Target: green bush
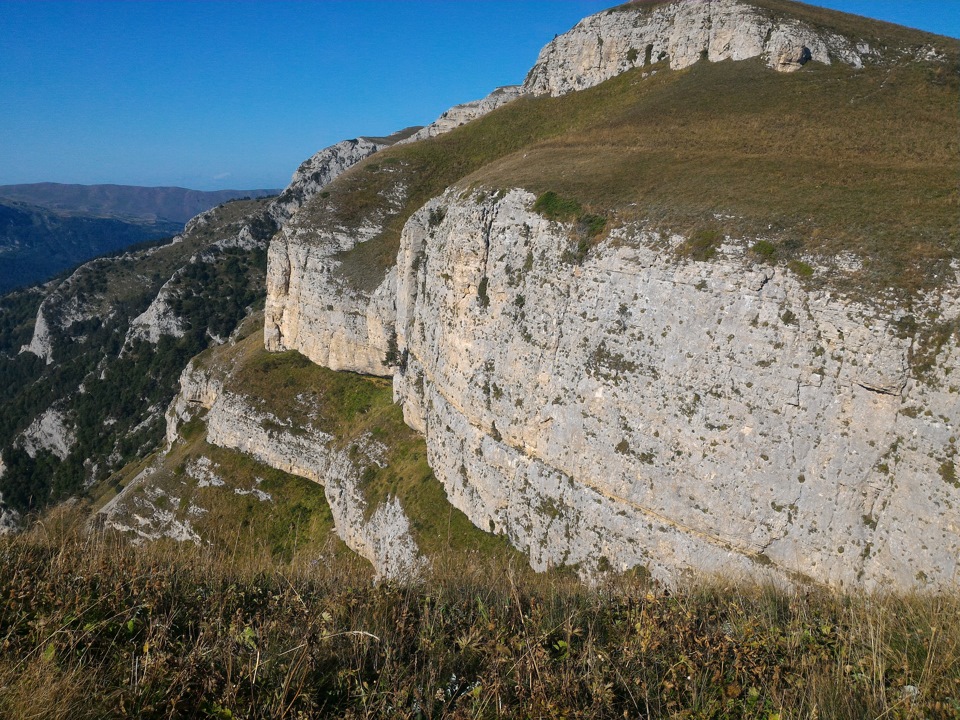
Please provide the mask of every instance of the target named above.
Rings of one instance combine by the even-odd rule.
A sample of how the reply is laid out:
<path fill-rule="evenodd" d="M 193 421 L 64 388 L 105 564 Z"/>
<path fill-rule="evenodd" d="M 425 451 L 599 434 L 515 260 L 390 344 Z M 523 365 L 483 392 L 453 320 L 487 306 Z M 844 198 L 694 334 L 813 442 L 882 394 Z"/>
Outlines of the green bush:
<path fill-rule="evenodd" d="M 564 221 L 570 221 L 579 217 L 583 213 L 583 208 L 577 201 L 561 197 L 553 191 L 547 191 L 539 196 L 533 206 L 534 211 L 551 220 Z"/>
<path fill-rule="evenodd" d="M 764 240 L 760 240 L 751 246 L 750 250 L 761 258 L 768 261 L 773 260 L 777 252 L 776 247 L 771 242 Z"/>

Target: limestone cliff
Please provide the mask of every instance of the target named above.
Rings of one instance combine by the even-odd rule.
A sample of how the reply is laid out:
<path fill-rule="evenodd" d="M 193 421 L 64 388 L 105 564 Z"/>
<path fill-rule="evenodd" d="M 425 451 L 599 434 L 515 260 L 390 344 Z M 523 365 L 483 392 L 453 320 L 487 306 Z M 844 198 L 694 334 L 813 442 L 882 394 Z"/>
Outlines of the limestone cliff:
<path fill-rule="evenodd" d="M 960 369 L 960 350 L 953 340 L 944 344 L 929 375 L 918 377 L 908 366 L 912 339 L 901 337 L 891 316 L 851 299 L 810 292 L 786 269 L 755 264 L 744 254 L 745 242 L 730 239 L 717 260 L 676 262 L 672 248 L 682 238 L 664 238 L 639 226 L 621 228 L 579 263 L 570 257 L 570 229 L 531 212 L 534 196 L 515 190 L 498 200 L 462 200 L 454 190 L 419 210 L 404 230 L 397 272 L 398 348 L 405 361 L 394 386 L 408 422 L 425 434 L 433 468 L 455 504 L 480 526 L 508 534 L 540 568 L 559 563 L 645 565 L 662 577 L 684 568 L 730 572 L 772 567 L 834 584 L 897 585 L 955 583 L 960 553 L 960 484 L 955 480 L 956 421 L 960 392 L 948 379 Z M 960 315 L 959 287 L 925 298 L 930 313 L 946 319 Z M 444 221 L 431 229 L 430 212 L 444 207 Z"/>
<path fill-rule="evenodd" d="M 748 0 L 703 0 L 699 2 L 633 3 L 588 17 L 544 47 L 523 86 L 523 91 L 534 94 L 560 95 L 593 86 L 630 69 L 667 61 L 672 69 L 683 69 L 704 58 L 710 61 L 741 60 L 763 56 L 770 66 L 780 71 L 795 71 L 808 61 L 830 64 L 833 60 L 861 68 L 865 57 L 873 53 L 869 45 L 767 9 Z"/>
<path fill-rule="evenodd" d="M 384 219 L 374 218 L 359 228 L 342 225 L 329 213 L 319 218 L 307 216 L 294 218 L 271 242 L 268 253 L 267 294 L 265 317 L 265 347 L 271 351 L 297 350 L 315 362 L 335 370 L 347 370 L 377 375 L 390 374 L 383 357 L 393 329 L 393 295 L 394 276 L 391 271 L 372 293 L 354 287 L 342 276 L 340 255 L 373 238 L 383 231 Z M 401 182 L 391 185 L 383 216 L 397 212 L 406 199 L 406 188 Z"/>
<path fill-rule="evenodd" d="M 539 569 L 563 563 L 590 570 L 641 566 L 668 582 L 689 571 L 805 578 L 833 585 L 906 588 L 954 586 L 960 576 L 960 494 L 956 447 L 960 390 L 950 381 L 960 370 L 960 263 L 949 255 L 937 278 L 900 305 L 884 292 L 854 292 L 865 256 L 841 251 L 841 240 L 777 263 L 775 245 L 801 247 L 817 222 L 785 213 L 779 231 L 766 223 L 768 188 L 748 188 L 758 219 L 719 212 L 734 201 L 718 190 L 709 211 L 698 206 L 695 222 L 754 228 L 726 234 L 698 260 L 693 230 L 675 233 L 645 216 L 655 177 L 622 194 L 616 182 L 631 177 L 629 163 L 680 154 L 686 130 L 710 138 L 727 117 L 714 117 L 690 130 L 668 98 L 654 96 L 675 134 L 660 147 L 620 159 L 608 147 L 633 140 L 599 121 L 559 137 L 531 135 L 530 145 L 491 159 L 489 175 L 472 167 L 462 180 L 432 198 L 414 186 L 406 166 L 426 161 L 412 154 L 354 170 L 332 186 L 329 200 L 303 205 L 271 243 L 268 259 L 265 343 L 268 350 L 295 349 L 327 368 L 394 377 L 394 391 L 407 423 L 425 436 L 430 465 L 452 502 L 480 528 L 507 536 Z M 638 106 L 677 79 L 697 77 L 697 69 L 670 75 L 699 61 L 763 59 L 774 71 L 794 71 L 809 63 L 844 64 L 829 77 L 865 78 L 864 88 L 882 88 L 889 57 L 914 58 L 917 47 L 894 48 L 816 23 L 805 9 L 789 17 L 767 0 L 635 3 L 588 18 L 544 48 L 521 92 L 552 97 L 591 87 L 635 67 L 659 65 L 656 79 L 640 72 L 572 98 L 527 98 L 494 118 L 532 113 L 516 120 L 523 131 L 548 124 L 550 112 L 590 112 L 630 91 Z M 774 167 L 796 148 L 752 148 L 747 136 L 736 138 L 741 165 L 729 170 L 708 148 L 684 161 L 718 181 L 696 185 L 705 194 L 760 162 Z M 584 194 L 566 225 L 533 211 L 536 196 L 513 185 L 548 190 L 552 182 Z M 754 60 L 746 77 L 789 83 L 808 76 L 777 77 Z M 613 228 L 586 238 L 583 225 L 595 211 Z M 382 258 L 395 234 L 404 217 L 396 260 Z M 848 213 L 823 192 L 824 217 Z M 853 227 L 846 238 L 870 235 L 869 223 Z M 831 101 L 851 105 L 862 96 L 857 92 Z M 789 186 L 789 178 L 772 172 L 770 182 Z M 696 205 L 678 182 L 680 201 Z M 593 149 L 606 152 L 604 164 L 590 157 Z M 944 68 L 922 68 L 942 79 Z M 578 135 L 598 134 L 593 145 Z"/>

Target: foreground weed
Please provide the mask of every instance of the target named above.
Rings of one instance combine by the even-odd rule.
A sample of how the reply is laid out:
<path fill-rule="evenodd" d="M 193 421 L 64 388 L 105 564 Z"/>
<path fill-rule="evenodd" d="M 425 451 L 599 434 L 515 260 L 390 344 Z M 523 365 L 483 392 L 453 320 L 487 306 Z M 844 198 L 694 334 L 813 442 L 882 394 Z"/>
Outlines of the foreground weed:
<path fill-rule="evenodd" d="M 342 558 L 323 565 L 302 558 L 276 566 L 270 556 L 239 561 L 217 551 L 158 545 L 138 548 L 107 534 L 88 535 L 75 525 L 65 524 L 0 544 L 0 716 L 22 718 L 327 717 L 476 718 L 514 717 L 619 718 L 960 718 L 960 599 L 956 596 L 847 596 L 817 589 L 798 591 L 707 582 L 669 591 L 641 578 L 615 577 L 589 587 L 566 575 L 541 575 L 498 561 L 437 563 L 427 578 L 412 584 L 371 583 L 367 570 Z"/>

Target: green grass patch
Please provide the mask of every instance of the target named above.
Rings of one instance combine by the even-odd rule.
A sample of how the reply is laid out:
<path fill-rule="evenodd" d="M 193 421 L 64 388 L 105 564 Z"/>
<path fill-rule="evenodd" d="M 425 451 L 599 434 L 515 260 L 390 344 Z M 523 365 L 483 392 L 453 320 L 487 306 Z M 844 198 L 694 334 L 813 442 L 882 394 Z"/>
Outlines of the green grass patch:
<path fill-rule="evenodd" d="M 713 258 L 724 238 L 722 233 L 715 229 L 699 229 L 692 233 L 688 239 L 677 248 L 678 255 L 699 261 L 705 261 Z"/>
<path fill-rule="evenodd" d="M 763 260 L 769 262 L 775 260 L 777 253 L 777 247 L 772 243 L 765 240 L 761 240 L 750 246 L 750 251 Z"/>
<path fill-rule="evenodd" d="M 260 347 L 259 334 L 253 333 L 249 338 L 231 348 L 219 348 L 218 366 L 231 369 L 225 383 L 226 390 L 242 395 L 252 407 L 271 413 L 278 418 L 281 432 L 292 432 L 307 425 L 333 436 L 332 449 L 344 452 L 356 462 L 368 518 L 383 503 L 394 497 L 398 498 L 412 524 L 412 534 L 418 546 L 428 557 L 445 556 L 469 557 L 477 553 L 525 562 L 503 537 L 491 535 L 476 528 L 463 513 L 450 505 L 443 487 L 428 466 L 425 439 L 404 423 L 401 408 L 393 402 L 392 383 L 386 379 L 330 370 L 314 364 L 297 352 L 269 353 Z M 366 461 L 360 448 L 372 440 L 385 446 L 386 468 Z"/>
<path fill-rule="evenodd" d="M 571 221 L 581 215 L 583 211 L 582 206 L 577 201 L 570 199 L 562 198 L 553 191 L 547 191 L 538 197 L 533 206 L 533 210 L 544 216 L 548 219 L 562 221 Z"/>

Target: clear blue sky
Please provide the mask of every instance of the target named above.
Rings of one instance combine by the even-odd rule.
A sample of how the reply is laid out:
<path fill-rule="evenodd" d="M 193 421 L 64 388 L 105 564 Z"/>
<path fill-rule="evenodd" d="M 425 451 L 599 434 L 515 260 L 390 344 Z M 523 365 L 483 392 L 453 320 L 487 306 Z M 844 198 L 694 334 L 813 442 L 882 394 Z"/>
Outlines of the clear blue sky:
<path fill-rule="evenodd" d="M 299 163 L 319 149 L 344 138 L 388 133 L 408 125 L 428 123 L 449 106 L 486 95 L 494 86 L 521 82 L 543 44 L 585 16 L 615 4 L 617 0 L 369 0 L 153 2 L 61 2 L 0 0 L 0 184 L 42 181 L 186 186 L 199 189 L 283 187 Z M 812 3 L 960 37 L 960 0 L 807 0 Z"/>

